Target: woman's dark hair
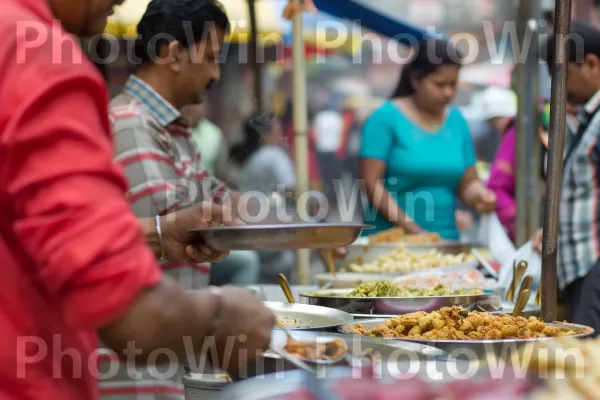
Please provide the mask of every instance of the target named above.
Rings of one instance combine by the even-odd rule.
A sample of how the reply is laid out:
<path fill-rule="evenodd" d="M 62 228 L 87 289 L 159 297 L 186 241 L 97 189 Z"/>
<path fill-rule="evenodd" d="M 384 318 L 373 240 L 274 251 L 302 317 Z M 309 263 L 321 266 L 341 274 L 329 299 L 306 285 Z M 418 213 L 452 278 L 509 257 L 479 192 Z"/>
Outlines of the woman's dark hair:
<path fill-rule="evenodd" d="M 251 155 L 259 149 L 261 145 L 263 136 L 271 130 L 271 126 L 273 115 L 268 113 L 255 113 L 246 120 L 243 125 L 243 130 L 245 138 L 243 142 L 232 147 L 230 154 L 231 159 L 238 165 L 241 166 L 249 159 Z"/>
<path fill-rule="evenodd" d="M 412 78 L 422 78 L 437 71 L 440 66 L 445 65 L 461 66 L 463 57 L 456 47 L 450 41 L 439 39 L 428 39 L 419 43 L 414 49 L 414 54 L 412 60 L 403 67 L 398 84 L 391 97 L 393 98 L 410 96 L 414 94 L 415 90 L 412 84 Z"/>

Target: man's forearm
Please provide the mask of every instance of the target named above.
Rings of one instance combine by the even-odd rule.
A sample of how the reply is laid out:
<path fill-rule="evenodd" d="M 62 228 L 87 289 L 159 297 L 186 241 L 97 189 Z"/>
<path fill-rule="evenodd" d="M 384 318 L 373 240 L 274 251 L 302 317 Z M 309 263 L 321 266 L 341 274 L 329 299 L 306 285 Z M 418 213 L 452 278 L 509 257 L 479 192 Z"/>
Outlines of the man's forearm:
<path fill-rule="evenodd" d="M 161 253 L 161 245 L 160 238 L 157 231 L 155 222 L 154 218 L 138 218 L 138 222 L 142 230 L 146 242 L 153 252 L 156 257 L 160 259 Z"/>
<path fill-rule="evenodd" d="M 165 276 L 162 282 L 156 287 L 141 294 L 129 311 L 122 319 L 100 330 L 100 336 L 104 343 L 121 357 L 124 357 L 124 351 L 131 341 L 135 342 L 135 348 L 141 350 L 135 362 L 144 362 L 152 351 L 157 349 L 166 348 L 173 350 L 178 356 L 183 357 L 192 352 L 198 354 L 202 348 L 202 343 L 212 332 L 213 322 L 219 312 L 219 296 L 207 289 L 194 295 L 187 294 L 175 281 Z M 188 338 L 187 347 L 184 338 Z M 194 345 L 191 350 L 188 345 Z"/>

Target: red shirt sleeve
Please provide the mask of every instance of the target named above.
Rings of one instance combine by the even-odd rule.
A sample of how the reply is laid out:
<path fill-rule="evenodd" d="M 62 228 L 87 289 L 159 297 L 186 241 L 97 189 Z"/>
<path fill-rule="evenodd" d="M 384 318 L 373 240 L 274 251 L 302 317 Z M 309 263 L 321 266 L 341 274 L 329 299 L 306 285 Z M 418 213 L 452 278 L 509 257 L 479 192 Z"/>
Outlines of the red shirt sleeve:
<path fill-rule="evenodd" d="M 27 64 L 20 66 L 21 70 L 6 77 L 5 94 L 10 93 L 15 102 L 9 121 L 0 131 L 4 157 L 1 183 L 8 195 L 13 232 L 20 247 L 17 251 L 28 263 L 35 266 L 33 279 L 39 280 L 44 296 L 61 308 L 67 323 L 75 328 L 96 329 L 121 318 L 133 303 L 141 291 L 158 283 L 161 277 L 160 270 L 153 255 L 144 240 L 140 227 L 126 200 L 126 185 L 121 170 L 113 163 L 111 137 L 109 129 L 106 90 L 103 82 L 90 63 L 48 63 L 48 47 L 53 43 L 48 39 L 48 45 L 28 53 Z"/>

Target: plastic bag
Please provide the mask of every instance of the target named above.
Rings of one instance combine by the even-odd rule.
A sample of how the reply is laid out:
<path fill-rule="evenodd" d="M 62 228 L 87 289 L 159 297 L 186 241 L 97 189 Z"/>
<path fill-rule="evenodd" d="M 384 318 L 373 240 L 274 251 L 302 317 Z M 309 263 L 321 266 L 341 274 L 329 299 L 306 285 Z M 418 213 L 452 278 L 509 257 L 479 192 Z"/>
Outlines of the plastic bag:
<path fill-rule="evenodd" d="M 473 263 L 469 263 L 456 267 L 437 268 L 427 271 L 421 271 L 396 278 L 392 281 L 404 286 L 425 289 L 429 289 L 441 284 L 450 290 L 471 289 L 480 289 L 482 290 L 487 288 L 487 283 L 483 274 L 474 267 Z"/>
<path fill-rule="evenodd" d="M 528 266 L 524 276 L 531 275 L 533 276 L 533 281 L 531 289 L 532 294 L 530 299 L 530 303 L 533 303 L 541 280 L 541 255 L 534 249 L 531 240 L 517 250 L 512 258 L 501 265 L 499 276 L 499 283 L 502 288 L 502 299 L 505 299 L 508 290 L 513 278 L 513 266 L 514 262 L 526 261 Z M 516 291 L 519 289 L 521 282 L 518 281 Z"/>
<path fill-rule="evenodd" d="M 502 265 L 510 260 L 512 262 L 516 250 L 512 242 L 509 238 L 497 215 L 494 213 L 484 214 L 481 218 L 479 229 L 476 238 L 476 243 L 487 247 L 490 251 L 494 260 L 498 262 Z"/>

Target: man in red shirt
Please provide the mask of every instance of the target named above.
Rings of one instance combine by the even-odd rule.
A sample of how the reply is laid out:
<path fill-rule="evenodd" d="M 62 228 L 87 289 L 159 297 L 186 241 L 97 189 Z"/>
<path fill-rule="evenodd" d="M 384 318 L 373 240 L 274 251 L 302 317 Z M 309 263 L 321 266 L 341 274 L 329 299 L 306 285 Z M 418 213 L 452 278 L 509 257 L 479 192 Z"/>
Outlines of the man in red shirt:
<path fill-rule="evenodd" d="M 233 371 L 268 346 L 275 317 L 256 298 L 242 290 L 224 288 L 220 291 L 203 291 L 191 296 L 172 280 L 162 276 L 154 255 L 144 239 L 142 227 L 146 229 L 156 253 L 178 258 L 195 255 L 185 252 L 185 219 L 158 219 L 164 229 L 154 230 L 150 221 L 137 221 L 126 200 L 126 184 L 121 171 L 112 161 L 112 147 L 107 108 L 108 98 L 102 78 L 82 54 L 76 42 L 65 30 L 82 35 L 100 33 L 116 1 L 109 0 L 3 0 L 0 16 L 0 32 L 6 40 L 0 51 L 0 75 L 2 79 L 0 123 L 0 244 L 2 279 L 0 285 L 0 399 L 93 399 L 97 397 L 97 382 L 94 376 L 97 359 L 93 354 L 97 345 L 96 334 L 119 355 L 124 355 L 133 341 L 140 362 L 155 349 L 169 349 L 181 356 L 190 350 L 182 339 L 187 336 L 199 351 L 206 337 L 214 337 L 219 360 L 225 360 L 225 348 L 231 349 L 229 364 L 216 366 Z M 203 203 L 199 209 L 182 211 L 195 218 L 223 211 Z"/>

